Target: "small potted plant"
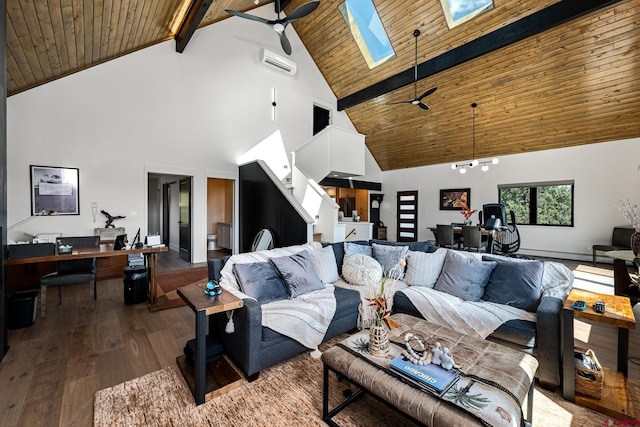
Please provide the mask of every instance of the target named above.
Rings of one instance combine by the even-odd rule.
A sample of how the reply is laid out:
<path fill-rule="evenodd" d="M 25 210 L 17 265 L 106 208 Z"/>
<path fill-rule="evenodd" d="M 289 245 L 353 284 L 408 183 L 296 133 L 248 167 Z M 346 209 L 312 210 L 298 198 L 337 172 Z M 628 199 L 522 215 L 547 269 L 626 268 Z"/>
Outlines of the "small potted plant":
<path fill-rule="evenodd" d="M 398 262 L 382 279 L 379 292 L 372 298 L 367 298 L 371 303 L 370 305 L 375 307 L 375 315 L 372 326 L 370 328 L 369 353 L 375 356 L 379 356 L 384 357 L 389 351 L 389 341 L 388 328 L 400 326 L 389 317 L 391 313 L 388 303 L 388 298 L 393 296 L 388 294 L 387 280 L 391 279 L 390 287 L 398 280 L 402 278 L 406 261 L 402 257 Z"/>
<path fill-rule="evenodd" d="M 475 209 L 472 210 L 465 204 L 462 209 L 461 212 L 464 217 L 464 224 L 467 225 L 471 225 L 472 223 L 471 216 L 478 211 Z"/>

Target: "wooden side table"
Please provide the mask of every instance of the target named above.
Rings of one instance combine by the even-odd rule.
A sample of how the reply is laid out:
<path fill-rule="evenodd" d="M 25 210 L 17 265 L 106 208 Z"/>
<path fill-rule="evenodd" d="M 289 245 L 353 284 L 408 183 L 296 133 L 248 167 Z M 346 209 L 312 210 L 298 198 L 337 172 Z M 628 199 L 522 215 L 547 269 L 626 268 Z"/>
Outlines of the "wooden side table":
<path fill-rule="evenodd" d="M 563 373 L 562 385 L 564 398 L 580 405 L 619 419 L 625 419 L 634 418 L 634 415 L 627 384 L 629 337 L 629 329 L 634 329 L 636 324 L 629 298 L 621 296 L 600 294 L 578 289 L 573 289 L 565 301 L 562 312 L 562 335 L 563 349 L 562 353 Z M 617 372 L 603 367 L 604 387 L 601 399 L 575 394 L 574 332 L 573 327 L 574 317 L 586 319 L 613 326 L 618 328 Z M 571 306 L 577 300 L 583 300 L 587 303 L 587 307 L 584 311 L 574 310 Z M 602 314 L 595 312 L 594 307 L 595 301 L 603 301 L 606 306 L 606 312 Z"/>
<path fill-rule="evenodd" d="M 230 293 L 224 292 L 214 298 L 204 294 L 205 284 L 194 284 L 176 289 L 178 294 L 196 314 L 196 341 L 195 362 L 192 366 L 187 360 L 185 355 L 178 356 L 176 361 L 195 399 L 197 406 L 208 400 L 234 388 L 239 387 L 242 383 L 242 378 L 223 356 L 207 365 L 205 360 L 206 350 L 206 320 L 209 315 L 243 307 L 243 301 Z"/>

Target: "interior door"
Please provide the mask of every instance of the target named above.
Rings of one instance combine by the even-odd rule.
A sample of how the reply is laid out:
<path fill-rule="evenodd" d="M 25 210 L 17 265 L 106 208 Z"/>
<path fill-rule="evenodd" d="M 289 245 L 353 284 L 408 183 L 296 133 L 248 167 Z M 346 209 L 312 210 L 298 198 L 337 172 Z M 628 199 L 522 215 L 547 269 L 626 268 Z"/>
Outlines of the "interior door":
<path fill-rule="evenodd" d="M 162 230 L 163 242 L 168 248 L 170 243 L 170 228 L 169 224 L 170 218 L 170 183 L 163 183 L 162 204 L 163 208 L 162 217 Z"/>
<path fill-rule="evenodd" d="M 187 177 L 179 180 L 179 210 L 180 214 L 179 223 L 179 257 L 191 263 L 191 197 L 192 177 Z"/>

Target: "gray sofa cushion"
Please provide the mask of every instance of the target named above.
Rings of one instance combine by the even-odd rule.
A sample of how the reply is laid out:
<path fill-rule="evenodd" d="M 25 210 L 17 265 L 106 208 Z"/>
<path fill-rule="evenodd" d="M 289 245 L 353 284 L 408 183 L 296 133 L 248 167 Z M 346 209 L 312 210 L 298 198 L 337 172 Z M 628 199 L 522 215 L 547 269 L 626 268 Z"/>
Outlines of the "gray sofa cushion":
<path fill-rule="evenodd" d="M 482 299 L 488 301 L 508 305 L 532 312 L 536 311 L 540 301 L 541 295 L 541 285 L 544 268 L 543 262 L 538 260 L 511 260 L 498 257 L 483 256 L 483 260 L 488 260 L 497 262 L 497 266 L 492 272 L 484 292 Z"/>
<path fill-rule="evenodd" d="M 233 264 L 233 272 L 243 293 L 254 298 L 261 304 L 288 298 L 288 293 L 274 266 L 268 262 L 254 262 L 256 263 L 238 264 Z"/>
<path fill-rule="evenodd" d="M 373 242 L 372 247 L 373 258 L 381 265 L 383 271 L 383 275 L 388 275 L 390 270 L 396 266 L 401 258 L 405 258 L 408 251 L 408 246 L 402 246 L 380 245 Z M 399 277 L 393 277 L 399 280 L 404 272 L 404 266 L 399 273 Z"/>
<path fill-rule="evenodd" d="M 373 256 L 372 251 L 372 247 L 367 244 L 368 243 L 361 244 L 353 242 L 344 242 L 344 257 L 357 254 L 361 254 L 369 256 Z"/>
<path fill-rule="evenodd" d="M 497 263 L 494 261 L 484 261 L 461 255 L 450 249 L 446 255 L 442 271 L 433 289 L 445 292 L 458 297 L 464 300 L 473 301 L 480 301 L 492 271 L 495 267 Z"/>
<path fill-rule="evenodd" d="M 409 250 L 407 260 L 406 274 L 404 280 L 409 286 L 423 286 L 433 288 L 442 270 L 447 251 L 444 249 L 439 249 L 432 253 L 425 253 L 418 251 Z"/>
<path fill-rule="evenodd" d="M 274 265 L 288 290 L 289 298 L 294 298 L 305 293 L 317 290 L 323 289 L 324 286 L 315 271 L 307 250 L 305 250 L 295 255 L 282 257 L 271 258 L 270 261 Z"/>

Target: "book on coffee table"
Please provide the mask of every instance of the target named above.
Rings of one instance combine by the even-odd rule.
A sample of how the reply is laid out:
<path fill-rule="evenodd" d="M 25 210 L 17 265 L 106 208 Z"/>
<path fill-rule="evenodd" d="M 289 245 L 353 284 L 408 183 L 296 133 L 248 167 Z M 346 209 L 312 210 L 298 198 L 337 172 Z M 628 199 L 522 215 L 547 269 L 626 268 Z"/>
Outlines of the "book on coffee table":
<path fill-rule="evenodd" d="M 415 364 L 406 359 L 402 355 L 395 358 L 390 364 L 391 370 L 397 373 L 413 385 L 419 388 L 441 396 L 459 379 L 459 371 L 455 369 L 447 370 L 437 365 L 432 364 L 422 365 Z"/>

